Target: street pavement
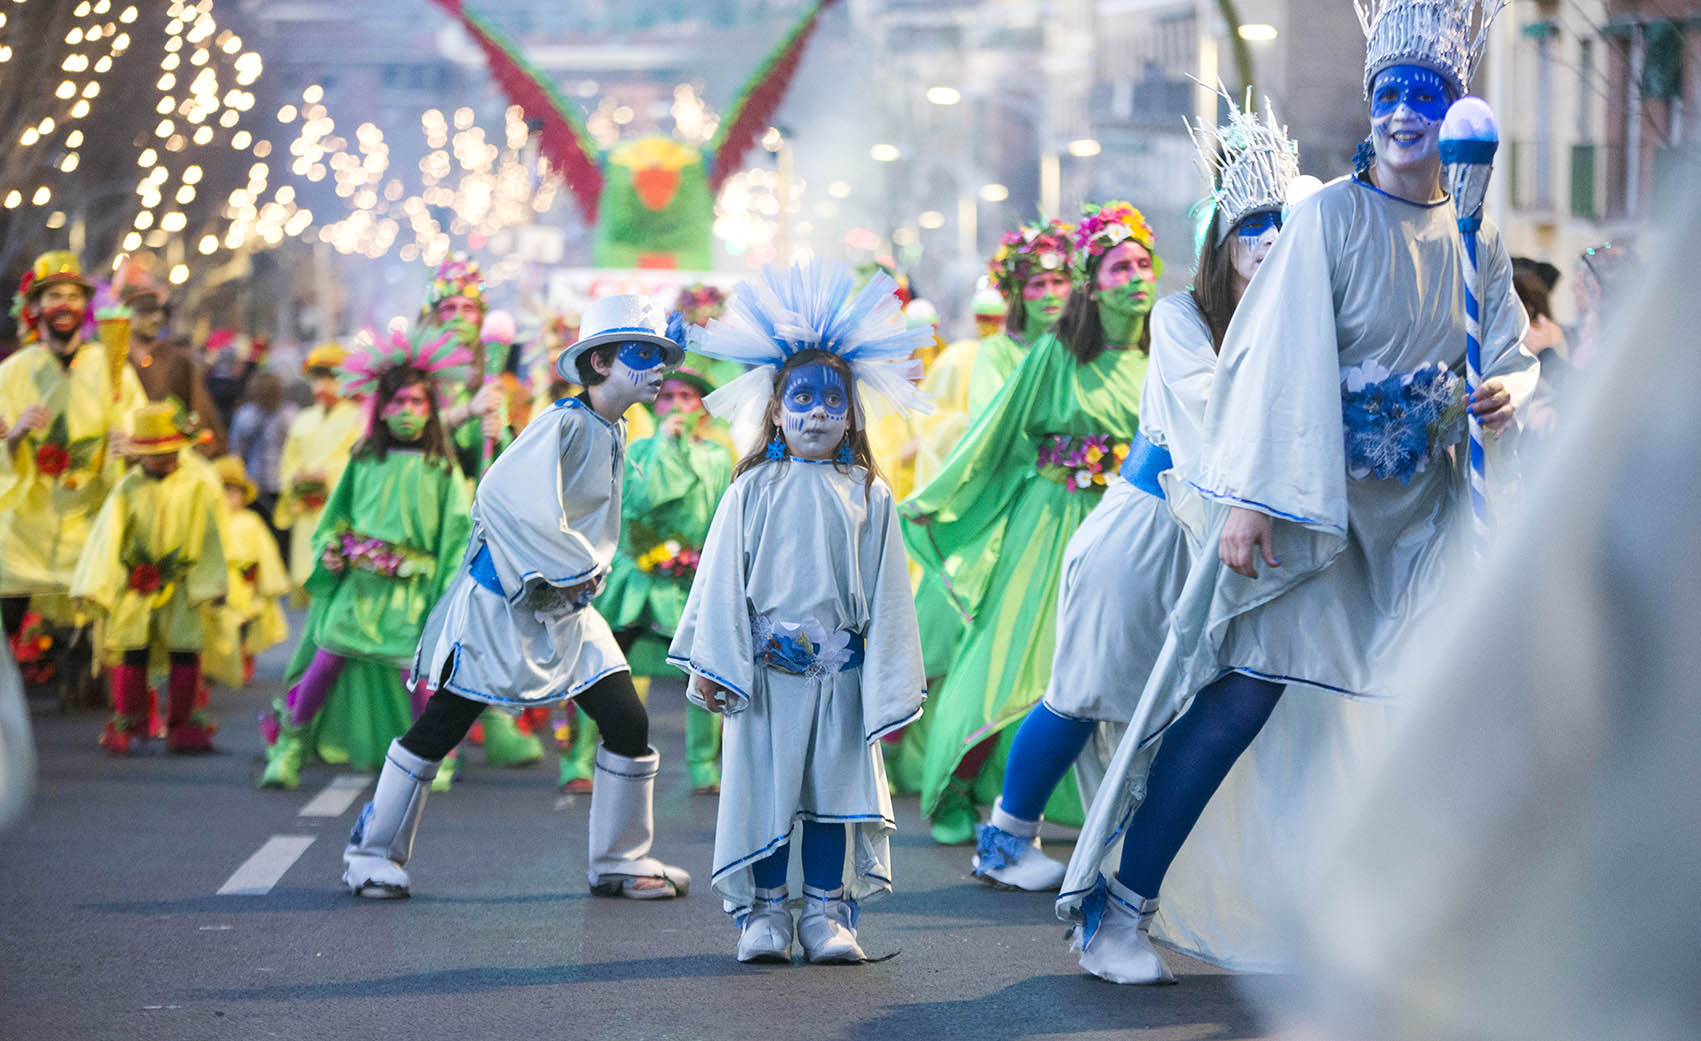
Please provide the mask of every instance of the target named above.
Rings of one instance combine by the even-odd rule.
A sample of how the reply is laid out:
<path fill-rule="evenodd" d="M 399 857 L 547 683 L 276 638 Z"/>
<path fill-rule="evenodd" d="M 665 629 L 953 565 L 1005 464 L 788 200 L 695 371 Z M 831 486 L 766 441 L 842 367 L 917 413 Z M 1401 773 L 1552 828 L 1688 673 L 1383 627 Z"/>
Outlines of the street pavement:
<path fill-rule="evenodd" d="M 95 743 L 102 717 L 34 703 L 41 777 L 25 820 L 0 841 L 0 1039 L 268 1038 L 899 1039 L 1138 1038 L 1144 1041 L 1213 1041 L 1267 1036 L 1247 992 L 1281 987 L 1281 980 L 1235 976 L 1175 955 L 1180 985 L 1157 988 L 1114 987 L 1080 972 L 1047 895 L 994 891 L 968 876 L 968 850 L 932 844 L 912 796 L 898 799 L 894 896 L 864 908 L 858 932 L 869 955 L 893 959 L 856 967 L 743 966 L 733 956 L 736 933 L 708 884 L 716 799 L 691 795 L 682 771 L 683 685 L 658 682 L 651 696 L 652 734 L 664 760 L 656 798 L 657 854 L 693 872 L 693 889 L 684 900 L 641 902 L 593 897 L 585 884 L 587 797 L 557 793 L 553 751 L 536 767 L 496 770 L 469 748 L 451 793 L 430 796 L 410 867 L 414 896 L 402 901 L 356 901 L 339 883 L 341 849 L 373 778 L 317 763 L 305 770 L 301 790 L 284 794 L 253 789 L 262 750 L 254 713 L 281 689 L 282 649 L 263 657 L 255 684 L 240 693 L 214 691 L 219 756 L 108 759 Z M 1067 858 L 1068 834 L 1047 834 L 1051 855 Z"/>

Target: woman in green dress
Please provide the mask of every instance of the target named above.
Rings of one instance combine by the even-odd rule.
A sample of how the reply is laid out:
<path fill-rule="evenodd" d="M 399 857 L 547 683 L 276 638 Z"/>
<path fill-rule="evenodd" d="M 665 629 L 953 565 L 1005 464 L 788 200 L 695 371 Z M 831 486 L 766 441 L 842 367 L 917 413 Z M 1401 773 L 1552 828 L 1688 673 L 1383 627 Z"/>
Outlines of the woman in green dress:
<path fill-rule="evenodd" d="M 270 747 L 259 787 L 292 790 L 298 786 L 300 765 L 309 747 L 325 760 L 373 770 L 382 765 L 389 742 L 409 728 L 417 712 L 402 676 L 414 656 L 424 621 L 460 562 L 471 528 L 467 484 L 455 468 L 451 445 L 438 412 L 437 394 L 471 355 L 447 334 L 435 329 L 406 342 L 398 334 L 349 360 L 346 369 L 349 392 L 373 392 L 370 427 L 326 503 L 314 534 L 315 565 L 304 589 L 313 597 L 303 637 L 285 673 L 290 695 L 261 723 Z"/>
<path fill-rule="evenodd" d="M 1047 687 L 1054 648 L 1056 599 L 1063 555 L 1071 534 L 1097 503 L 1138 428 L 1137 408 L 1147 364 L 1147 321 L 1163 264 L 1153 251 L 1153 236 L 1141 213 L 1125 201 L 1086 207 L 1075 233 L 1074 290 L 1056 331 L 1038 339 L 994 400 L 977 417 L 936 478 L 902 505 L 908 552 L 941 584 L 968 622 L 943 686 L 932 694 L 922 802 L 937 841 L 952 844 L 973 841 L 980 805 L 995 798 L 1013 729 Z M 1046 812 L 1055 821 L 1078 824 L 1083 814 L 1075 786 L 1065 783 L 1053 795 Z"/>

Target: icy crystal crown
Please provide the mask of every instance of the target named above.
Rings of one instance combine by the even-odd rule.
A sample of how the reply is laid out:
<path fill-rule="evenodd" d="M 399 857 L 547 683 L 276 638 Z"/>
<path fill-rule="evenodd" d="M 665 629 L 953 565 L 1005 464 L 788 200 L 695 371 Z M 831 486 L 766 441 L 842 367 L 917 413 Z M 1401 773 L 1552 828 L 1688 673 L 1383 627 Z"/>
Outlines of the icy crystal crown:
<path fill-rule="evenodd" d="M 1278 126 L 1267 97 L 1263 120 L 1251 109 L 1250 96 L 1243 110 L 1219 83 L 1218 92 L 1228 105 L 1228 120 L 1217 126 L 1187 123 L 1201 169 L 1213 189 L 1209 198 L 1219 216 L 1217 241 L 1221 242 L 1240 219 L 1256 211 L 1281 209 L 1286 201 L 1289 184 L 1300 175 L 1297 144 L 1288 136 L 1285 126 Z"/>
<path fill-rule="evenodd" d="M 1454 92 L 1454 98 L 1464 96 L 1486 46 L 1489 27 L 1509 0 L 1352 0 L 1367 41 L 1363 92 L 1368 100 L 1373 77 L 1387 67 L 1404 64 L 1419 65 L 1439 73 Z"/>

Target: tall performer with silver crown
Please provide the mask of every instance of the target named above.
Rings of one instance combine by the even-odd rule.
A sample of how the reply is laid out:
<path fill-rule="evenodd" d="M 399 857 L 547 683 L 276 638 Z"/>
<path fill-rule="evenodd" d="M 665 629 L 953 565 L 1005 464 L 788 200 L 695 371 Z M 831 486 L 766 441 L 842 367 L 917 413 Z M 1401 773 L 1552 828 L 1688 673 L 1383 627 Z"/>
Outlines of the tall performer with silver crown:
<path fill-rule="evenodd" d="M 1510 261 L 1497 230 L 1485 222 L 1481 234 L 1483 384 L 1467 399 L 1460 380 L 1466 319 L 1457 291 L 1466 262 L 1451 198 L 1442 189 L 1438 134 L 1449 104 L 1463 95 L 1503 0 L 1385 0 L 1358 12 L 1369 43 L 1363 78 L 1372 131 L 1354 175 L 1334 180 L 1296 208 L 1228 324 L 1205 417 L 1201 457 L 1187 480 L 1204 505 L 1205 551 L 1195 559 L 1170 618 L 1170 632 L 1092 808 L 1063 882 L 1058 914 L 1081 924 L 1071 933 L 1085 969 L 1115 982 L 1152 983 L 1175 979 L 1148 937 L 1164 875 L 1209 801 L 1291 686 L 1300 702 L 1322 692 L 1359 700 L 1386 696 L 1390 655 L 1434 600 L 1445 574 L 1469 552 L 1460 540 L 1458 511 L 1466 508 L 1466 475 L 1449 450 L 1463 436 L 1467 409 L 1493 434 L 1509 429 L 1536 379 L 1535 362 L 1519 348 L 1528 324 L 1512 291 Z M 1322 755 L 1326 748 L 1300 746 L 1292 758 Z"/>
<path fill-rule="evenodd" d="M 649 743 L 647 713 L 636 695 L 625 658 L 608 625 L 591 605 L 609 570 L 618 545 L 625 436 L 624 412 L 635 403 L 653 401 L 668 369 L 680 364 L 685 348 L 667 335 L 668 323 L 662 308 L 643 296 L 604 297 L 586 310 L 581 337 L 556 361 L 559 375 L 586 388 L 535 417 L 486 471 L 475 492 L 472 533 L 460 566 L 427 620 L 414 661 L 414 678 L 434 691 L 412 728 L 391 745 L 372 800 L 363 810 L 344 853 L 344 881 L 358 897 L 406 896 L 411 883 L 405 869 L 429 787 L 441 763 L 488 705 L 511 710 L 573 700 L 599 725 L 603 741 L 596 754 L 597 780 L 590 805 L 588 881 L 595 893 L 658 900 L 687 894 L 689 874 L 650 856 L 653 830 L 652 797 L 660 759 Z"/>
<path fill-rule="evenodd" d="M 1058 889 L 1065 866 L 1043 853 L 1037 838 L 1040 814 L 1053 791 L 1086 747 L 1099 722 L 1122 723 L 1129 719 L 1167 633 L 1167 617 L 1199 546 L 1190 544 L 1182 518 L 1197 523 L 1201 508 L 1185 481 L 1200 453 L 1199 437 L 1221 341 L 1234 309 L 1276 240 L 1289 205 L 1319 185 L 1299 172 L 1297 149 L 1266 104 L 1265 117 L 1241 108 L 1224 92 L 1229 118 L 1220 126 L 1189 126 L 1210 193 L 1204 201 L 1198 260 L 1192 287 L 1158 300 L 1151 314 L 1151 359 L 1139 404 L 1139 429 L 1126 459 L 1101 500 L 1068 541 L 1058 596 L 1056 648 L 1046 694 L 1020 724 L 1005 770 L 1002 792 L 980 832 L 972 864 L 975 876 L 997 887 L 1035 891 Z"/>

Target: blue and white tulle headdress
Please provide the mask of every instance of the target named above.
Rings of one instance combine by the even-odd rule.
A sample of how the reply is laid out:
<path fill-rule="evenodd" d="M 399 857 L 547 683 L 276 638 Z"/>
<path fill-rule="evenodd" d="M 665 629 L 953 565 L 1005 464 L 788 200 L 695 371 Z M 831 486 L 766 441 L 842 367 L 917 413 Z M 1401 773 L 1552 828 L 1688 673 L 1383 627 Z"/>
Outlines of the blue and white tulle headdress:
<path fill-rule="evenodd" d="M 1368 45 L 1364 70 L 1364 97 L 1369 100 L 1372 81 L 1381 70 L 1396 65 L 1410 64 L 1428 68 L 1442 76 L 1457 98 L 1464 96 L 1486 46 L 1490 25 L 1509 0 L 1352 0 Z"/>
<path fill-rule="evenodd" d="M 1199 222 L 1207 227 L 1213 211 L 1219 215 L 1217 242 L 1221 242 L 1245 216 L 1261 211 L 1280 211 L 1296 200 L 1289 197 L 1290 186 L 1300 177 L 1297 144 L 1288 136 L 1286 127 L 1278 124 L 1267 97 L 1263 119 L 1251 107 L 1250 92 L 1244 110 L 1219 82 L 1218 94 L 1227 104 L 1228 118 L 1220 124 L 1187 123 L 1187 129 L 1196 149 L 1198 164 L 1212 190 L 1200 207 Z"/>
<path fill-rule="evenodd" d="M 704 399 L 709 412 L 737 427 L 758 425 L 773 395 L 773 380 L 779 368 L 801 351 L 817 350 L 835 354 L 849 365 L 855 385 L 859 427 L 867 428 L 867 412 L 878 416 L 888 411 L 929 413 L 933 408 L 917 387 L 922 367 L 912 356 L 916 350 L 933 342 L 932 327 L 907 325 L 896 293 L 896 282 L 879 272 L 858 290 L 851 269 L 841 264 L 830 267 L 813 259 L 786 268 L 764 267 L 758 277 L 734 286 L 724 315 L 690 331 L 690 348 L 704 355 L 754 367 Z"/>

